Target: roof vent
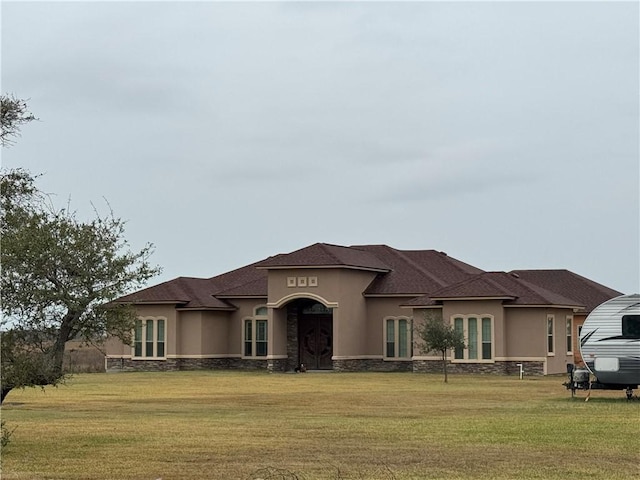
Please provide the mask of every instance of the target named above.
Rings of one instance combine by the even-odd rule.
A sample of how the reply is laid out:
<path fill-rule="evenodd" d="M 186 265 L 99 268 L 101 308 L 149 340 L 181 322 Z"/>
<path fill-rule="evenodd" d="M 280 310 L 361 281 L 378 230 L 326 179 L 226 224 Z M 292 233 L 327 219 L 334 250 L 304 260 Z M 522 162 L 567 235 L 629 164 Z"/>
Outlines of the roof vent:
<path fill-rule="evenodd" d="M 520 278 L 520 277 L 517 273 L 513 272 L 511 272 L 510 275 L 516 278 Z"/>
<path fill-rule="evenodd" d="M 440 251 L 439 253 L 445 256 L 448 256 L 446 252 Z"/>

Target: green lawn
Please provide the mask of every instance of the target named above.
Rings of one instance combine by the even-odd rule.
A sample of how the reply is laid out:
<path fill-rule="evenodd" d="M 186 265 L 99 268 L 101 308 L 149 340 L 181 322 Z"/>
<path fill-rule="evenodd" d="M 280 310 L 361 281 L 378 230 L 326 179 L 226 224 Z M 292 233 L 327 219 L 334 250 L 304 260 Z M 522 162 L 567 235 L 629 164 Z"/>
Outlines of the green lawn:
<path fill-rule="evenodd" d="M 284 469 L 299 479 L 555 479 L 626 479 L 640 476 L 640 401 L 627 401 L 623 392 L 593 391 L 590 402 L 584 402 L 584 393 L 574 400 L 562 385 L 564 377 L 530 378 L 453 375 L 447 385 L 439 375 L 400 373 L 328 373 L 278 374 L 238 372 L 175 372 L 163 373 L 79 374 L 59 388 L 11 391 L 2 408 L 2 418 L 15 430 L 9 447 L 2 452 L 2 479 L 245 479 L 257 477 L 256 471 L 270 467 Z"/>

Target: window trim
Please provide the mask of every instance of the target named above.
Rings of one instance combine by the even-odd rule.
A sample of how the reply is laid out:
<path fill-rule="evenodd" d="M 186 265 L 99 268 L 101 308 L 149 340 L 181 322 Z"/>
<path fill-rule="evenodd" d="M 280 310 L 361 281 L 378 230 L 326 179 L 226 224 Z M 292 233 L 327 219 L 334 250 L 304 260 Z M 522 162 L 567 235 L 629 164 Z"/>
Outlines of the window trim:
<path fill-rule="evenodd" d="M 546 333 L 545 337 L 546 341 L 547 356 L 555 356 L 555 315 L 551 314 L 547 314 L 545 323 Z"/>
<path fill-rule="evenodd" d="M 139 317 L 136 319 L 132 334 L 133 343 L 131 349 L 131 358 L 135 360 L 166 360 L 167 356 L 167 317 Z M 136 331 L 138 327 L 138 322 L 140 322 L 140 339 L 139 343 L 136 338 Z M 162 322 L 162 341 L 158 337 L 159 330 L 158 328 L 159 322 Z M 152 341 L 148 341 L 147 336 L 149 332 L 148 325 L 152 325 L 151 329 Z M 163 355 L 158 355 L 158 346 L 161 343 L 163 347 Z M 140 344 L 140 349 L 141 355 L 136 355 L 136 342 Z M 145 355 L 149 344 L 151 345 L 152 351 L 152 355 Z"/>
<path fill-rule="evenodd" d="M 573 320 L 573 316 L 567 314 L 566 319 L 566 345 L 567 349 L 566 354 L 569 355 L 573 355 L 573 343 L 574 339 L 573 328 L 574 324 Z"/>
<path fill-rule="evenodd" d="M 465 347 L 462 351 L 462 358 L 456 358 L 456 349 L 450 350 L 449 359 L 452 363 L 495 363 L 495 347 L 496 343 L 495 338 L 495 317 L 491 314 L 454 314 L 450 316 L 450 324 L 455 328 L 456 319 L 462 319 L 462 330 L 465 341 Z M 469 340 L 469 319 L 475 319 L 476 323 L 475 332 L 476 358 L 469 358 L 470 349 Z M 486 319 L 490 320 L 491 336 L 490 334 L 490 358 L 483 358 L 484 354 L 484 344 L 488 343 L 483 336 L 483 322 Z"/>
<path fill-rule="evenodd" d="M 411 317 L 403 316 L 388 316 L 383 318 L 383 360 L 396 361 L 411 361 L 413 354 L 413 322 Z M 400 356 L 401 345 L 399 339 L 399 327 L 400 321 L 406 321 L 406 337 L 405 342 L 406 356 Z M 388 328 L 389 322 L 393 322 L 394 346 L 394 356 L 388 356 Z"/>
<path fill-rule="evenodd" d="M 268 338 L 269 325 L 268 316 L 268 307 L 265 305 L 258 305 L 253 310 L 253 315 L 242 318 L 241 353 L 242 359 L 265 359 L 268 355 L 268 347 L 269 343 Z M 264 325 L 264 340 L 258 340 L 259 325 Z M 258 354 L 258 344 L 264 344 L 264 354 Z M 247 325 L 250 325 L 251 331 L 251 340 L 247 341 Z M 250 353 L 251 354 L 247 355 L 247 345 L 251 342 Z"/>

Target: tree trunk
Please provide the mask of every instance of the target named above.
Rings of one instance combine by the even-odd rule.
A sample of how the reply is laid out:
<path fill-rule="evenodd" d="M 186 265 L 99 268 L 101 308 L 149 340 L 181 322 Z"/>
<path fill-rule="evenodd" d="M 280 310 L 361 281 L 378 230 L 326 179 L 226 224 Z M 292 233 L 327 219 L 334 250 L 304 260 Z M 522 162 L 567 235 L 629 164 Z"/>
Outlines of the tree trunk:
<path fill-rule="evenodd" d="M 69 311 L 63 319 L 55 342 L 51 353 L 53 372 L 54 377 L 57 379 L 63 376 L 63 361 L 66 343 L 67 341 L 71 339 L 71 333 L 75 323 L 79 317 L 79 314 Z"/>
<path fill-rule="evenodd" d="M 443 370 L 444 376 L 444 382 L 447 383 L 448 383 L 448 374 L 447 369 L 446 354 L 446 350 L 443 350 L 442 353 Z"/>

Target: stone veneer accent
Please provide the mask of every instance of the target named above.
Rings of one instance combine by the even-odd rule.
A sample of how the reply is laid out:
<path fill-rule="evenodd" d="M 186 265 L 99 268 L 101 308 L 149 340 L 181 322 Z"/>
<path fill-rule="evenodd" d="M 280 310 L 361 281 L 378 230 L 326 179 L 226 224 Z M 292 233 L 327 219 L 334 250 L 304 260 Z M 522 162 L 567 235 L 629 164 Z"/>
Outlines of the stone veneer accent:
<path fill-rule="evenodd" d="M 172 358 L 164 360 L 133 360 L 129 358 L 107 358 L 106 368 L 106 372 L 132 371 L 166 371 L 189 370 L 264 370 L 277 371 L 279 360 L 269 361 L 265 360 L 230 358 Z M 276 362 L 276 368 L 270 367 L 270 362 Z"/>
<path fill-rule="evenodd" d="M 298 309 L 290 304 L 287 309 L 287 354 L 288 358 L 285 362 L 284 371 L 293 371 L 300 363 L 299 356 L 298 324 Z"/>
<path fill-rule="evenodd" d="M 340 372 L 353 372 L 364 371 L 387 372 L 412 371 L 412 361 L 384 361 L 381 359 L 349 359 L 347 360 L 333 360 L 333 370 Z"/>
<path fill-rule="evenodd" d="M 129 358 L 107 358 L 106 372 L 131 371 L 168 371 L 191 370 L 266 370 L 272 372 L 281 372 L 294 371 L 292 365 L 298 365 L 290 359 L 273 359 L 267 360 L 232 358 L 173 358 L 165 360 L 133 360 Z M 379 359 L 348 359 L 348 360 L 333 360 L 333 371 L 340 372 L 393 372 L 442 373 L 442 363 L 438 360 L 386 361 Z M 448 372 L 453 374 L 461 373 L 509 375 L 519 375 L 519 363 L 523 364 L 524 374 L 528 376 L 542 376 L 544 372 L 544 361 L 511 361 L 488 363 L 452 363 L 448 361 L 447 366 Z"/>
<path fill-rule="evenodd" d="M 506 375 L 519 374 L 519 367 L 516 365 L 522 363 L 525 375 L 534 376 L 542 376 L 544 373 L 544 362 L 540 361 L 509 361 L 489 363 L 453 363 L 447 360 L 447 369 L 448 373 L 494 374 L 501 375 Z M 413 372 L 430 373 L 442 373 L 442 362 L 439 360 L 415 360 L 413 363 Z"/>

